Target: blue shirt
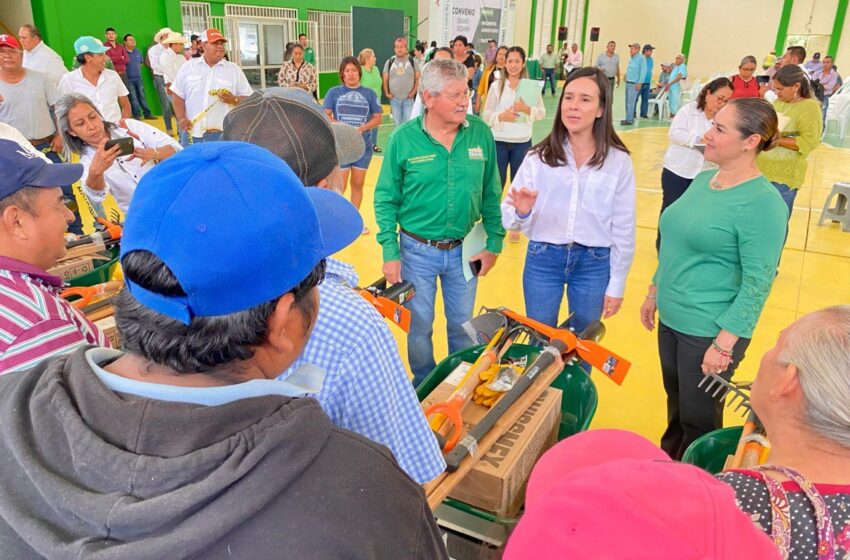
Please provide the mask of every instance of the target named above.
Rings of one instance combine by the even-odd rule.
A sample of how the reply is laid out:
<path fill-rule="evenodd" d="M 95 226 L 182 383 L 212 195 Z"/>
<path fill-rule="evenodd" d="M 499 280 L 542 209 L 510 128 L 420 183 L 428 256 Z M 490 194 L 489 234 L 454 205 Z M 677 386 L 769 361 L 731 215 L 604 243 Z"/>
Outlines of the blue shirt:
<path fill-rule="evenodd" d="M 143 63 L 143 56 L 140 50 L 137 48 L 131 51 L 127 51 L 129 55 L 129 61 L 126 66 L 126 71 L 127 79 L 130 80 L 137 81 L 142 79 L 141 74 L 141 66 Z"/>
<path fill-rule="evenodd" d="M 631 57 L 626 71 L 626 75 L 625 79 L 627 83 L 641 83 L 646 72 L 646 58 L 639 52 Z"/>
<path fill-rule="evenodd" d="M 327 93 L 323 102 L 323 107 L 332 111 L 335 120 L 350 125 L 356 128 L 361 126 L 370 120 L 375 113 L 382 113 L 382 109 L 374 91 L 363 86 L 353 88 L 343 85 L 331 88 Z M 365 131 L 364 136 L 370 131 Z"/>
<path fill-rule="evenodd" d="M 319 286 L 320 303 L 317 321 L 302 353 L 278 379 L 287 379 L 304 364 L 312 364 L 325 371 L 324 383 L 316 398 L 335 425 L 353 431 L 389 448 L 402 468 L 418 483 L 425 483 L 445 470 L 443 457 L 421 408 L 398 352 L 397 344 L 384 320 L 374 307 L 352 289 L 358 280 L 349 266 L 329 258 L 325 279 Z"/>
<path fill-rule="evenodd" d="M 646 72 L 642 83 L 646 84 L 652 82 L 652 73 L 654 65 L 654 61 L 652 57 L 645 57 L 646 63 Z"/>

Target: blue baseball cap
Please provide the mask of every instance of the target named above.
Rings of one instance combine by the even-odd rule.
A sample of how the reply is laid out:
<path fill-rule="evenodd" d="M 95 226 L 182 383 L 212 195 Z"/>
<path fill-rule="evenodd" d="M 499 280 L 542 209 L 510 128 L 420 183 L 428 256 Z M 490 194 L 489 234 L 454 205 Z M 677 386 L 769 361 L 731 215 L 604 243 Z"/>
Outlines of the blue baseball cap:
<path fill-rule="evenodd" d="M 91 36 L 81 36 L 74 43 L 75 55 L 86 54 L 97 54 L 104 53 L 108 50 L 99 39 Z"/>
<path fill-rule="evenodd" d="M 152 292 L 125 278 L 128 290 L 142 305 L 187 324 L 195 317 L 227 315 L 245 310 L 285 294 L 306 278 L 320 261 L 347 246 L 360 236 L 364 224 L 356 208 L 340 195 L 320 188 L 306 189 L 287 164 L 266 149 L 248 143 L 225 141 L 193 145 L 154 167 L 139 183 L 127 213 L 121 242 L 121 258 L 134 251 L 145 250 L 155 254 L 172 271 L 187 296 L 169 296 Z"/>
<path fill-rule="evenodd" d="M 0 167 L 3 171 L 0 175 L 0 199 L 6 198 L 25 187 L 58 187 L 64 185 L 69 185 L 79 180 L 83 172 L 83 166 L 79 164 L 55 164 L 47 162 L 36 154 L 13 141 L 0 139 Z"/>

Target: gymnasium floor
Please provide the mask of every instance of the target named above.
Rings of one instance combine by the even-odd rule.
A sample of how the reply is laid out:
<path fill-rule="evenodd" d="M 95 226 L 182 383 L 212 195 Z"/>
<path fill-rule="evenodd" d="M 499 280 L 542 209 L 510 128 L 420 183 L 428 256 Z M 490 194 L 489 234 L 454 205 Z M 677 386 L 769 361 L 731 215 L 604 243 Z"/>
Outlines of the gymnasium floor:
<path fill-rule="evenodd" d="M 665 398 L 662 386 L 654 333 L 647 332 L 639 323 L 639 309 L 656 265 L 654 243 L 661 196 L 660 186 L 661 162 L 667 143 L 666 123 L 648 119 L 626 130 L 617 127 L 631 152 L 636 174 L 637 200 L 637 235 L 636 254 L 628 280 L 624 303 L 619 314 L 605 322 L 608 330 L 603 343 L 633 362 L 632 370 L 622 387 L 594 376 L 601 398 L 592 427 L 618 427 L 632 430 L 658 441 L 665 425 Z M 817 226 L 823 203 L 834 182 L 850 179 L 850 143 L 846 141 L 843 149 L 823 144 L 811 154 L 806 183 L 797 198 L 788 241 L 782 259 L 779 273 L 746 357 L 736 376 L 739 380 L 753 379 L 763 353 L 773 345 L 781 329 L 803 314 L 828 305 L 850 302 L 850 233 L 842 233 L 838 224 Z M 505 306 L 523 312 L 521 280 L 526 244 L 525 238 L 518 244 L 507 244 L 493 271 L 480 281 L 476 306 Z M 372 204 L 374 189 L 382 159 L 375 156 L 368 172 L 362 214 L 372 234 L 362 237 L 337 256 L 356 267 L 363 285 L 381 277 L 381 253 L 374 237 L 376 229 Z M 439 298 L 435 331 L 435 350 L 437 361 L 446 355 L 445 321 L 442 317 L 442 303 Z M 550 130 L 558 98 L 547 96 L 543 99 L 550 117 L 535 126 L 534 141 L 541 140 Z M 379 133 L 379 145 L 385 146 L 393 125 L 386 115 Z M 623 89 L 619 87 L 615 93 L 615 123 L 623 117 Z M 402 332 L 392 327 L 402 354 L 406 361 L 406 343 Z M 727 424 L 741 424 L 740 417 L 727 413 Z M 828 136 L 827 141 L 837 145 L 837 139 Z M 565 305 L 561 317 L 567 316 Z"/>

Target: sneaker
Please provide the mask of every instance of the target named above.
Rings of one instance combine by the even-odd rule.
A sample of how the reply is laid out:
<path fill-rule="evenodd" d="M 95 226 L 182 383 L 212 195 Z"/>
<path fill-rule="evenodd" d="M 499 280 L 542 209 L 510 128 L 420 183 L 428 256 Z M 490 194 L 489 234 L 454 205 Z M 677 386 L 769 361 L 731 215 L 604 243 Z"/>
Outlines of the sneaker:
<path fill-rule="evenodd" d="M 633 121 L 623 120 L 621 120 L 620 123 L 622 125 L 633 125 L 634 123 Z"/>
<path fill-rule="evenodd" d="M 373 152 L 376 153 L 382 153 L 383 151 L 379 146 L 375 145 L 373 145 Z"/>

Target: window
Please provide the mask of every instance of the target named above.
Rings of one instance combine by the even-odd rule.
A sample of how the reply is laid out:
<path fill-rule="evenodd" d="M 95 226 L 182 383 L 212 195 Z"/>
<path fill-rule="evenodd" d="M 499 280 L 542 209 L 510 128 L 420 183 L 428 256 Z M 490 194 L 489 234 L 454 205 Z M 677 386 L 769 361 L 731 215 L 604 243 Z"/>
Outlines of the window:
<path fill-rule="evenodd" d="M 209 27 L 210 7 L 209 3 L 199 2 L 182 1 L 180 4 L 181 8 L 182 24 L 182 33 L 187 38 L 194 34 L 199 35 Z"/>
<path fill-rule="evenodd" d="M 340 60 L 344 57 L 352 55 L 351 48 L 351 13 L 314 11 L 310 10 L 307 15 L 312 28 L 317 29 L 317 37 L 310 37 L 316 51 L 318 72 L 338 72 Z"/>

